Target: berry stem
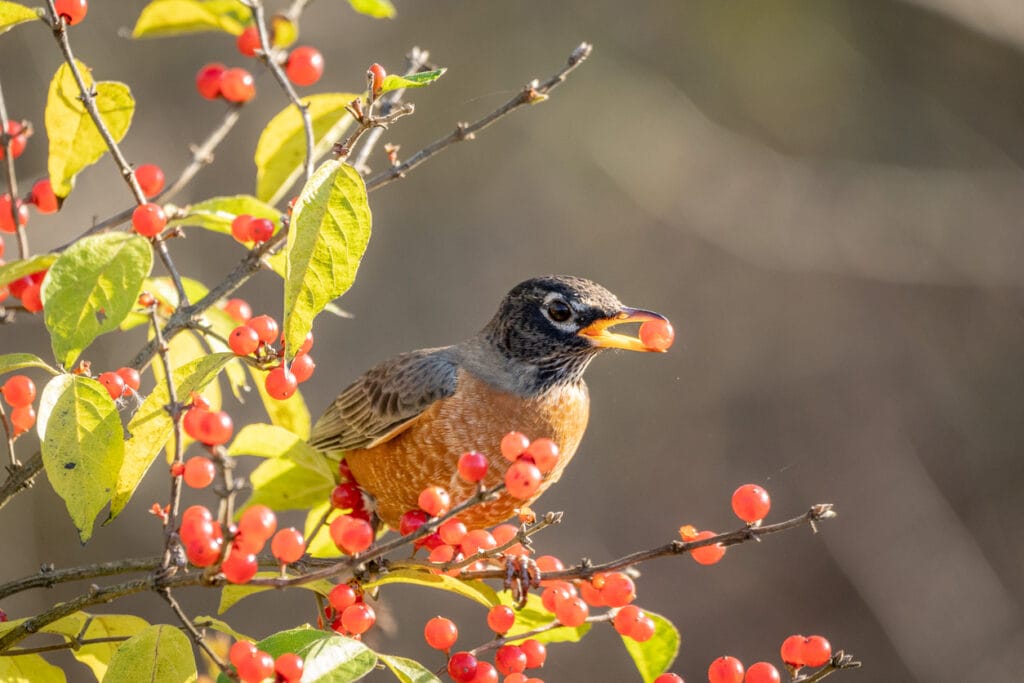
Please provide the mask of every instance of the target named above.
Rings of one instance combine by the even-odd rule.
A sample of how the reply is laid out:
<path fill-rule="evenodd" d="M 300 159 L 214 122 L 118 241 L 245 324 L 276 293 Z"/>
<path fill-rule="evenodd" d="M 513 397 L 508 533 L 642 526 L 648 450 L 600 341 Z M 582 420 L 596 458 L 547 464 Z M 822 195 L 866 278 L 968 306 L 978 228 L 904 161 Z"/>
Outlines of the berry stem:
<path fill-rule="evenodd" d="M 2 404 L 0 404 L 0 425 L 2 425 L 4 432 L 6 445 L 10 460 L 10 471 L 16 471 L 16 468 L 20 468 L 21 464 L 17 459 L 14 447 L 14 440 L 12 428 Z"/>
<path fill-rule="evenodd" d="M 206 643 L 205 639 L 202 634 L 193 622 L 186 614 L 177 601 L 173 596 L 169 587 L 161 587 L 157 591 L 168 604 L 181 622 L 185 630 L 190 636 L 197 646 L 202 649 L 216 666 L 223 672 L 228 671 L 228 665 L 210 645 Z"/>
<path fill-rule="evenodd" d="M 793 683 L 817 683 L 836 671 L 859 668 L 863 665 L 861 662 L 854 659 L 852 655 L 847 654 L 842 651 L 838 651 L 833 656 L 831 661 L 819 670 L 793 679 Z"/>
<path fill-rule="evenodd" d="M 4 171 L 7 185 L 11 198 L 10 209 L 14 226 L 15 226 L 20 259 L 26 259 L 30 255 L 26 232 L 24 227 L 19 220 L 17 203 L 18 189 L 14 163 L 14 156 L 11 150 L 11 137 L 8 131 L 8 117 L 2 87 L 0 87 L 0 137 L 4 154 Z"/>

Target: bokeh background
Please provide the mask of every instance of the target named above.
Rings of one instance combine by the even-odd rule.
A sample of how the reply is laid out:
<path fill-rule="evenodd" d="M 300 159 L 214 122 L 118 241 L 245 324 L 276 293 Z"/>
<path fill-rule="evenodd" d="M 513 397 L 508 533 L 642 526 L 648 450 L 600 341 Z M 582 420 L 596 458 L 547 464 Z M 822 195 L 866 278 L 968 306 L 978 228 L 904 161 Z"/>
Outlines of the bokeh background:
<path fill-rule="evenodd" d="M 361 370 L 396 352 L 457 341 L 483 325 L 508 287 L 527 277 L 552 272 L 584 275 L 605 284 L 629 304 L 662 311 L 676 323 L 677 345 L 665 356 L 605 355 L 591 367 L 592 423 L 576 461 L 538 508 L 565 511 L 567 521 L 537 539 L 540 551 L 601 561 L 672 539 L 680 523 L 721 530 L 735 527 L 728 496 L 741 482 L 761 482 L 773 495 L 775 520 L 798 514 L 814 502 L 834 502 L 841 516 L 814 535 L 805 529 L 732 549 L 721 564 L 707 569 L 681 557 L 644 564 L 639 603 L 673 619 L 683 636 L 675 671 L 696 682 L 720 654 L 777 661 L 778 644 L 790 633 L 819 633 L 864 661 L 865 669 L 835 678 L 853 681 L 1005 682 L 1022 680 L 1024 353 L 1022 302 L 1024 239 L 1024 6 L 1017 0 L 607 2 L 603 0 L 521 1 L 500 3 L 399 2 L 396 20 L 373 21 L 326 0 L 311 4 L 302 22 L 302 42 L 317 45 L 329 64 L 317 91 L 357 90 L 371 61 L 398 71 L 410 46 L 420 45 L 450 71 L 436 86 L 409 94 L 418 111 L 385 135 L 407 153 L 498 106 L 529 79 L 552 74 L 579 41 L 593 41 L 595 54 L 548 102 L 519 112 L 371 197 L 375 231 L 356 284 L 339 303 L 356 318 L 321 317 L 316 324 L 318 372 L 304 389 L 314 415 Z M 143 2 L 95 2 L 71 41 L 98 78 L 126 81 L 138 99 L 137 117 L 123 147 L 132 163 L 157 162 L 174 177 L 225 109 L 195 95 L 192 75 L 207 60 L 246 65 L 223 34 L 138 42 L 124 38 Z M 44 480 L 3 510 L 3 580 L 34 572 L 42 561 L 62 566 L 157 551 L 160 540 L 147 506 L 166 497 L 166 482 L 154 471 L 125 514 L 82 549 L 58 499 Z M 0 38 L 0 68 L 9 114 L 41 124 L 45 87 L 61 58 L 43 26 L 23 26 Z M 261 126 L 286 103 L 267 73 L 260 74 L 257 100 L 181 201 L 253 189 L 252 151 Z M 84 175 L 60 215 L 31 218 L 30 239 L 35 251 L 56 246 L 132 201 L 106 158 Z M 386 594 L 387 617 L 370 644 L 440 664 L 421 643 L 421 623 L 438 612 L 458 615 L 466 633 L 483 626 L 483 610 L 435 594 L 399 588 Z M 636 673 L 611 628 L 596 628 L 581 646 L 551 646 L 547 681 L 635 681 Z M 255 637 L 312 618 L 310 598 L 293 592 L 255 597 L 228 612 L 228 619 Z M 229 239 L 194 231 L 170 248 L 187 274 L 212 284 L 242 253 Z M 0 330 L 0 352 L 48 348 L 40 320 L 25 317 Z M 104 339 L 89 351 L 95 368 L 118 367 L 133 355 L 142 337 Z M 241 290 L 257 309 L 280 315 L 280 282 L 268 272 Z M 2 605 L 12 617 L 34 613 L 73 589 L 29 592 Z M 45 138 L 41 130 L 17 166 L 23 185 L 45 173 Z M 173 622 L 162 601 L 148 594 L 109 607 Z M 182 594 L 191 614 L 213 613 L 213 595 L 197 590 Z M 70 662 L 72 680 L 86 679 L 86 669 Z M 240 422 L 258 410 L 233 408 Z"/>

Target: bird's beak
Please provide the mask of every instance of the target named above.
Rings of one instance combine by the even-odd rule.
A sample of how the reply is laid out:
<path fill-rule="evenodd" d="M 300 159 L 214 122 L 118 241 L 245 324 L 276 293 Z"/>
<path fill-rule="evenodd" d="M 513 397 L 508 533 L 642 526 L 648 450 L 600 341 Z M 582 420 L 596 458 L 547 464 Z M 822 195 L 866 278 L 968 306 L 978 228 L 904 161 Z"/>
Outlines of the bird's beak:
<path fill-rule="evenodd" d="M 619 324 L 632 323 L 643 323 L 647 321 L 660 321 L 668 323 L 667 318 L 655 312 L 625 307 L 619 313 L 607 318 L 600 318 L 581 330 L 576 334 L 590 340 L 593 345 L 604 348 L 616 348 L 637 351 L 664 351 L 664 349 L 648 348 L 638 337 L 612 332 L 610 328 Z"/>

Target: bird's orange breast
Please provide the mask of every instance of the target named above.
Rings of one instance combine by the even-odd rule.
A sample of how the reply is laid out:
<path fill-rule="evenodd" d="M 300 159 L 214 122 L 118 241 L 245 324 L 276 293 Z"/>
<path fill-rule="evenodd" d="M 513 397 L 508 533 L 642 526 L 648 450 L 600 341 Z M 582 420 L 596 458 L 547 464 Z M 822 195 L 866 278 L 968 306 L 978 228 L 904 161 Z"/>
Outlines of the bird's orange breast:
<path fill-rule="evenodd" d="M 582 383 L 554 388 L 538 396 L 527 398 L 499 390 L 460 369 L 456 393 L 433 404 L 406 429 L 388 441 L 368 449 L 348 451 L 345 457 L 359 485 L 376 498 L 378 515 L 390 526 L 397 527 L 400 516 L 406 511 L 416 509 L 419 494 L 426 486 L 435 485 L 446 488 L 457 503 L 473 494 L 475 486 L 460 480 L 456 465 L 461 454 L 473 450 L 486 454 L 491 465 L 484 483 L 489 487 L 502 481 L 509 462 L 501 456 L 499 446 L 502 437 L 510 431 L 521 431 L 531 438 L 549 437 L 559 445 L 561 455 L 557 467 L 547 475 L 536 497 L 557 480 L 580 443 L 588 421 L 589 401 L 586 385 Z M 498 500 L 477 506 L 459 516 L 470 528 L 498 524 L 513 515 L 515 509 L 528 503 L 503 494 Z"/>

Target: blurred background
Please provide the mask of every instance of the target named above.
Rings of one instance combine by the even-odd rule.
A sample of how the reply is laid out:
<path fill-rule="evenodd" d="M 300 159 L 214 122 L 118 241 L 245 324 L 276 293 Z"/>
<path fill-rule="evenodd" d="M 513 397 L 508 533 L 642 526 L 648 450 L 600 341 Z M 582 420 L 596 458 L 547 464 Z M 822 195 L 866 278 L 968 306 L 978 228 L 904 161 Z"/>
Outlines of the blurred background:
<path fill-rule="evenodd" d="M 834 502 L 840 515 L 814 535 L 806 528 L 735 548 L 714 568 L 676 557 L 644 564 L 638 603 L 672 619 L 683 636 L 675 671 L 697 682 L 717 655 L 778 662 L 778 645 L 789 633 L 822 634 L 866 664 L 836 681 L 1018 681 L 1024 679 L 1022 444 L 1024 440 L 1024 231 L 1024 6 L 1017 0 L 607 2 L 582 0 L 470 3 L 399 1 L 397 19 L 379 22 L 357 15 L 344 3 L 314 2 L 303 17 L 301 41 L 323 51 L 328 70 L 315 92 L 359 90 L 371 61 L 399 72 L 406 50 L 418 44 L 450 71 L 436 86 L 407 94 L 418 109 L 384 136 L 408 153 L 506 101 L 529 79 L 553 74 L 579 41 L 594 42 L 594 55 L 547 103 L 518 111 L 471 142 L 450 149 L 405 179 L 371 194 L 375 231 L 355 285 L 339 303 L 356 318 L 320 317 L 315 326 L 317 374 L 303 387 L 314 418 L 355 375 L 396 352 L 458 341 L 485 323 L 508 288 L 533 274 L 570 273 L 596 279 L 630 305 L 662 311 L 676 324 L 677 344 L 667 355 L 606 354 L 591 366 L 592 419 L 584 444 L 560 484 L 542 499 L 537 510 L 563 510 L 566 522 L 537 538 L 539 552 L 602 561 L 671 540 L 682 523 L 719 530 L 736 528 L 728 498 L 739 483 L 759 482 L 772 493 L 774 521 L 800 514 L 814 502 Z M 193 74 L 209 60 L 257 69 L 224 34 L 134 42 L 125 37 L 143 2 L 95 2 L 71 42 L 97 78 L 128 82 L 139 104 L 123 148 L 132 163 L 156 162 L 173 178 L 225 111 L 194 93 Z M 156 467 L 125 513 L 82 548 L 60 502 L 44 479 L 3 510 L 3 580 L 35 572 L 42 561 L 64 566 L 158 551 L 160 540 L 146 508 L 167 494 Z M 9 115 L 34 121 L 39 132 L 17 166 L 23 188 L 45 173 L 44 95 L 60 56 L 44 27 L 29 25 L 0 37 L 0 68 Z M 180 202 L 253 190 L 253 147 L 263 124 L 286 103 L 267 72 L 258 74 L 258 98 Z M 484 632 L 483 610 L 444 595 L 397 587 L 384 595 L 388 616 L 368 640 L 372 646 L 442 664 L 422 643 L 421 624 L 439 612 L 456 616 L 465 633 Z M 109 158 L 83 174 L 61 214 L 32 217 L 28 232 L 34 252 L 52 248 L 132 202 Z M 604 626 L 578 646 L 552 645 L 542 677 L 549 681 L 638 679 L 613 630 Z M 255 637 L 313 618 L 309 596 L 290 592 L 254 596 L 226 614 L 229 621 Z M 243 253 L 233 241 L 196 230 L 170 247 L 184 273 L 212 285 Z M 48 348 L 40 319 L 25 317 L 0 330 L 1 352 Z M 139 333 L 102 339 L 89 352 L 94 369 L 123 366 L 143 340 Z M 267 272 L 240 292 L 259 311 L 280 315 L 281 281 Z M 27 615 L 83 590 L 80 586 L 22 594 L 2 606 L 13 617 Z M 108 607 L 172 623 L 164 602 L 147 594 Z M 216 596 L 196 589 L 181 595 L 191 614 L 213 614 Z M 260 414 L 252 403 L 231 409 L 239 424 Z M 188 491 L 188 502 L 209 502 L 213 495 Z M 89 676 L 80 665 L 69 663 L 73 681 Z M 386 165 L 379 149 L 370 164 Z"/>

